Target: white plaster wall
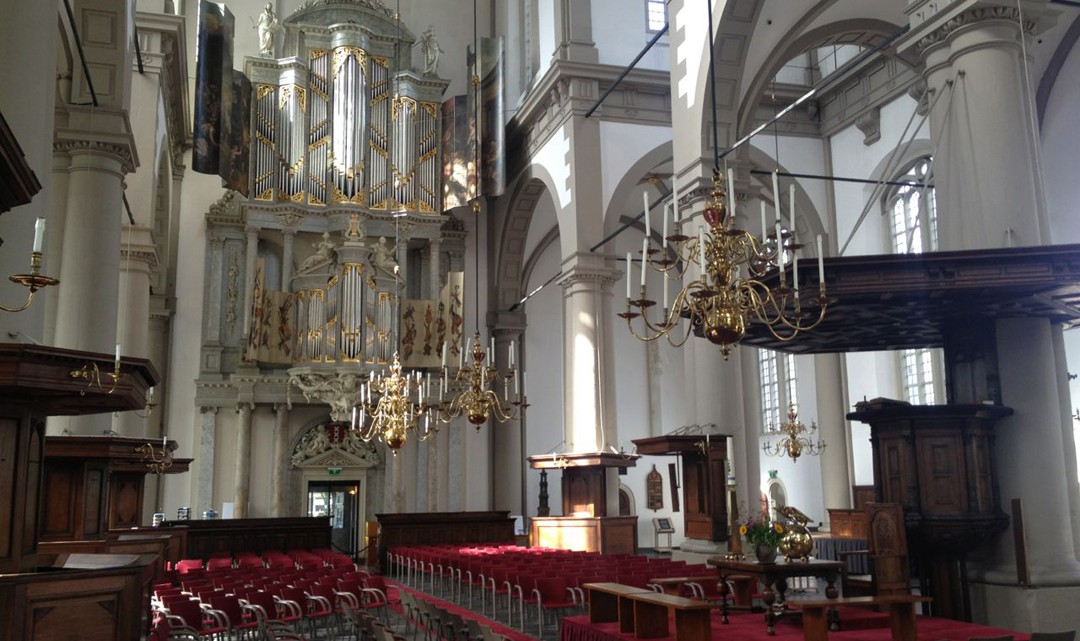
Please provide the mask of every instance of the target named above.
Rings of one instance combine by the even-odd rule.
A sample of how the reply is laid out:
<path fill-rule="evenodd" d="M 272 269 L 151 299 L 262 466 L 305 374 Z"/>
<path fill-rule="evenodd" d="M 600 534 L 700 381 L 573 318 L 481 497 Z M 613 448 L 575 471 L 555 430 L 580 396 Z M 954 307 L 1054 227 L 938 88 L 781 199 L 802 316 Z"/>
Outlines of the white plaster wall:
<path fill-rule="evenodd" d="M 624 68 L 636 57 L 656 33 L 647 31 L 647 20 L 645 2 L 641 0 L 630 2 L 623 0 L 593 0 L 591 6 L 593 39 L 598 50 L 600 63 Z M 635 68 L 667 70 L 669 65 L 668 58 L 667 33 L 639 61 Z"/>
<path fill-rule="evenodd" d="M 671 129 L 664 127 L 660 127 L 609 122 L 600 122 L 601 154 L 603 168 L 601 174 L 603 199 L 605 212 L 610 212 L 615 190 L 625 178 L 628 172 L 645 154 L 663 145 L 669 145 L 671 140 Z M 662 223 L 659 210 L 652 210 L 650 221 L 658 231 Z M 640 212 L 642 204 L 639 195 L 638 200 L 630 203 L 629 215 L 635 216 Z M 657 196 L 654 187 L 650 187 L 650 202 L 655 201 Z M 600 251 L 612 251 L 607 246 Z M 609 223 L 606 228 L 613 229 L 613 225 Z M 625 256 L 625 250 L 616 254 Z M 579 168 L 578 172 L 583 171 L 589 168 Z M 640 238 L 637 247 L 640 249 Z"/>
<path fill-rule="evenodd" d="M 555 36 L 554 14 L 555 10 L 554 5 L 557 0 L 537 0 L 537 25 L 539 33 L 533 35 L 538 37 L 539 65 L 535 78 L 541 78 L 550 67 L 557 43 Z"/>

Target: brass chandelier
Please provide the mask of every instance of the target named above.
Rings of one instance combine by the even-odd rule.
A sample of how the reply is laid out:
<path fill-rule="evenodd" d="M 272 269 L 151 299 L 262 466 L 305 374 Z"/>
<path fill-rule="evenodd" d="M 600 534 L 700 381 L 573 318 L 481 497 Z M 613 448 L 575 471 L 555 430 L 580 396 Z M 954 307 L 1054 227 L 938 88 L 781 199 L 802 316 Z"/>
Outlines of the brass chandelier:
<path fill-rule="evenodd" d="M 522 409 L 527 406 L 520 392 L 520 377 L 515 367 L 514 342 L 510 342 L 507 373 L 501 377 L 497 368 L 493 366 L 494 340 L 486 351 L 483 346 L 478 330 L 464 352 L 453 381 L 462 388 L 447 404 L 440 403 L 437 409 L 437 418 L 446 424 L 462 415 L 478 430 L 492 417 L 502 423 L 517 417 Z M 445 367 L 445 350 L 444 358 L 441 396 L 448 386 L 449 372 Z M 497 380 L 503 388 L 502 398 L 494 389 Z M 467 351 L 472 363 L 466 363 L 463 356 Z M 511 382 L 514 388 L 514 401 L 510 396 Z"/>
<path fill-rule="evenodd" d="M 398 352 L 394 352 L 388 375 L 381 373 L 374 375 L 360 387 L 359 398 L 353 407 L 352 427 L 364 442 L 369 442 L 376 438 L 384 442 L 394 455 L 404 446 L 411 431 L 422 442 L 437 432 L 437 426 L 432 427 L 429 411 L 432 407 L 426 402 L 430 391 L 430 374 L 426 382 L 422 380 L 419 370 L 413 374 L 403 374 Z"/>
<path fill-rule="evenodd" d="M 773 231 L 766 230 L 763 206 L 761 238 L 734 226 L 734 196 L 725 190 L 718 170 L 714 170 L 711 201 L 702 215 L 710 230 L 699 229 L 696 238 L 683 235 L 677 200 L 674 205 L 674 233 L 668 236 L 668 218 L 666 208 L 663 217 L 663 240 L 660 248 L 651 247 L 647 197 L 645 220 L 646 234 L 641 252 L 641 277 L 638 297 L 632 297 L 630 279 L 631 254 L 627 253 L 627 299 L 625 311 L 618 315 L 626 320 L 630 332 L 640 340 L 651 341 L 665 335 L 673 346 L 683 346 L 692 331 L 719 346 L 726 360 L 732 347 L 743 339 L 749 321 L 761 322 L 779 341 L 791 341 L 799 332 L 813 329 L 823 320 L 829 303 L 825 286 L 820 235 L 818 239 L 818 291 L 808 294 L 800 289 L 797 250 L 804 246 L 795 242 L 792 232 L 782 227 L 779 221 L 779 208 Z M 664 284 L 659 317 L 649 315 L 657 303 L 646 294 L 646 275 L 650 268 L 662 275 Z M 683 286 L 668 303 L 669 280 L 681 282 L 688 271 L 699 275 Z M 685 333 L 679 331 L 683 317 L 690 321 Z M 640 318 L 641 325 L 636 329 L 634 320 Z"/>
<path fill-rule="evenodd" d="M 811 427 L 807 427 L 798 419 L 796 410 L 793 404 L 788 407 L 787 420 L 779 424 L 779 434 L 781 438 L 774 444 L 768 438 L 763 446 L 764 453 L 770 456 L 779 456 L 786 455 L 795 461 L 805 452 L 810 455 L 818 455 L 825 449 L 826 443 L 820 439 L 814 440 L 813 435 L 817 430 L 816 424 L 812 420 Z"/>

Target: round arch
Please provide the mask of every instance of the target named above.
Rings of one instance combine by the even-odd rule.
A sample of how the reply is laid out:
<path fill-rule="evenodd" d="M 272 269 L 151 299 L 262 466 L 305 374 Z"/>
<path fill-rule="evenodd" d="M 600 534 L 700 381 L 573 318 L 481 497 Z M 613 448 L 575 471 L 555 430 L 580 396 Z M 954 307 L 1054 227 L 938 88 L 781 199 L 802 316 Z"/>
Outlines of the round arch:
<path fill-rule="evenodd" d="M 513 187 L 505 201 L 506 209 L 495 252 L 494 268 L 495 280 L 494 309 L 508 310 L 520 301 L 526 281 L 526 245 L 534 211 L 540 198 L 555 193 L 553 178 L 546 168 L 538 164 L 532 164 L 524 171 Z"/>

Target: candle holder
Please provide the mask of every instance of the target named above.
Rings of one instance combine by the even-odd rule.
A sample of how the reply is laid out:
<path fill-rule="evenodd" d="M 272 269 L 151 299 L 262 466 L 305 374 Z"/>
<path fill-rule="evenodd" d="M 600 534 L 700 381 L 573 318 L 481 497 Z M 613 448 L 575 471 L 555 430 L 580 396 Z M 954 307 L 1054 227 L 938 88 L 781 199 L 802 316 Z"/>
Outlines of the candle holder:
<path fill-rule="evenodd" d="M 135 452 L 142 455 L 144 463 L 148 470 L 160 476 L 171 466 L 173 462 L 172 453 L 168 447 L 167 440 L 163 438 L 163 445 L 159 448 L 155 447 L 153 443 L 147 442 L 135 448 Z"/>
<path fill-rule="evenodd" d="M 25 287 L 29 290 L 29 294 L 25 302 L 19 307 L 8 307 L 0 304 L 0 310 L 11 312 L 22 312 L 30 306 L 37 291 L 45 287 L 54 286 L 60 283 L 58 279 L 40 274 L 42 254 L 39 250 L 31 253 L 31 272 L 24 274 L 14 274 L 9 276 L 9 280 Z"/>
<path fill-rule="evenodd" d="M 80 368 L 69 372 L 70 378 L 79 379 L 86 381 L 86 388 L 80 391 L 80 396 L 85 396 L 86 391 L 96 387 L 107 394 L 111 394 L 115 391 L 120 375 L 120 366 L 119 361 L 116 361 L 112 372 L 106 372 L 105 376 L 111 379 L 111 385 L 107 390 L 102 383 L 102 376 L 101 371 L 96 362 L 87 362 Z"/>

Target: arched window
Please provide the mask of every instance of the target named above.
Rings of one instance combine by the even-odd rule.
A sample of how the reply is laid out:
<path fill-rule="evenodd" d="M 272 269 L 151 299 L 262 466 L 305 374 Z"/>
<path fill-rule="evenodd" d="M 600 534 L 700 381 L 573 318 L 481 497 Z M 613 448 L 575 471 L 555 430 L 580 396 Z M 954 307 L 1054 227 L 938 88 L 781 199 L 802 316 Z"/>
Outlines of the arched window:
<path fill-rule="evenodd" d="M 759 349 L 759 376 L 762 412 L 762 420 L 763 430 L 767 433 L 776 432 L 786 416 L 788 403 L 798 408 L 796 385 L 796 374 L 794 356 L 790 354 L 782 354 L 768 349 Z"/>
<path fill-rule="evenodd" d="M 895 177 L 895 182 L 909 184 L 893 186 L 886 196 L 885 207 L 890 216 L 892 248 L 895 253 L 918 253 L 937 250 L 937 222 L 934 189 L 932 185 L 932 158 L 923 156 L 911 164 L 906 171 Z M 928 348 L 903 350 L 900 355 L 901 381 L 905 400 L 913 404 L 934 404 L 936 398 L 935 389 L 936 371 L 939 367 L 936 351 Z"/>
<path fill-rule="evenodd" d="M 931 185 L 931 157 L 923 157 L 911 164 L 908 170 L 895 178 L 894 182 L 908 184 L 893 186 L 886 196 L 886 209 L 891 215 L 892 248 L 895 253 L 920 253 L 924 251 L 934 251 L 937 247 L 937 224 L 934 189 Z"/>

